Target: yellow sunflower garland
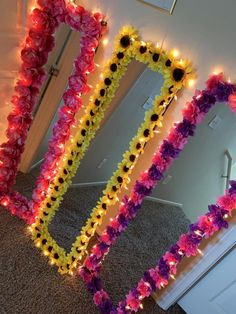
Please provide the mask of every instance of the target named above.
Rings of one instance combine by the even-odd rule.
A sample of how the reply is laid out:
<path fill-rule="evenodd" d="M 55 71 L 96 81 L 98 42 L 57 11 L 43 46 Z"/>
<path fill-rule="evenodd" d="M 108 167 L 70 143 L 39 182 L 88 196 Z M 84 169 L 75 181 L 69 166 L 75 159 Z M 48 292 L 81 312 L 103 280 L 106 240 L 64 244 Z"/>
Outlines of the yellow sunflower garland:
<path fill-rule="evenodd" d="M 118 195 L 122 188 L 126 187 L 129 181 L 129 177 L 137 161 L 140 154 L 143 154 L 145 145 L 154 135 L 154 130 L 162 125 L 162 121 L 163 115 L 167 107 L 176 95 L 187 83 L 192 77 L 192 70 L 188 61 L 176 59 L 173 53 L 165 51 L 159 47 L 147 42 L 140 41 L 136 32 L 131 26 L 122 28 L 115 41 L 115 49 L 110 60 L 107 64 L 103 74 L 104 79 L 96 86 L 96 89 L 88 104 L 77 128 L 75 137 L 71 139 L 64 156 L 57 176 L 51 184 L 45 201 L 41 204 L 39 212 L 35 222 L 30 228 L 34 240 L 37 246 L 42 248 L 45 255 L 49 257 L 51 264 L 58 265 L 60 273 L 68 273 L 73 274 L 73 270 L 82 259 L 85 253 L 89 242 L 95 233 L 97 226 L 101 224 L 103 218 L 110 206 L 116 204 L 118 200 Z M 154 71 L 158 72 L 164 76 L 164 83 L 160 91 L 160 95 L 155 97 L 152 108 L 146 112 L 144 121 L 139 128 L 135 137 L 131 140 L 129 148 L 123 155 L 123 159 L 109 181 L 100 200 L 92 211 L 91 216 L 76 239 L 69 254 L 57 244 L 48 231 L 48 226 L 58 209 L 63 197 L 67 190 L 91 141 L 99 128 L 105 112 L 112 100 L 119 86 L 119 81 L 127 71 L 127 67 L 133 59 L 137 60 L 148 65 Z"/>

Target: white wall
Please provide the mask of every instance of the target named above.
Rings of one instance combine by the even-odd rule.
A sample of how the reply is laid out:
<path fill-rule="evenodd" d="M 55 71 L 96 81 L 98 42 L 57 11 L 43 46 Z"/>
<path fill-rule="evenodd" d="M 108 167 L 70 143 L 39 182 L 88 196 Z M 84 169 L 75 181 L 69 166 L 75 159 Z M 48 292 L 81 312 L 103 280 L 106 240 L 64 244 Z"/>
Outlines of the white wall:
<path fill-rule="evenodd" d="M 155 189 L 153 196 L 183 204 L 183 209 L 188 218 L 194 223 L 198 216 L 207 212 L 207 208 L 208 204 L 214 203 L 219 196 L 222 195 L 226 185 L 226 180 L 221 178 L 222 174 L 226 175 L 226 158 L 223 153 L 228 149 L 233 157 L 234 163 L 236 160 L 236 141 L 234 136 L 236 127 L 236 116 L 228 107 L 223 104 L 219 104 L 209 112 L 204 122 L 197 129 L 195 138 L 191 138 L 178 159 L 174 163 L 168 173 L 172 178 L 170 182 L 165 185 L 161 183 Z M 209 128 L 208 123 L 213 119 L 216 113 L 222 120 L 216 130 Z"/>

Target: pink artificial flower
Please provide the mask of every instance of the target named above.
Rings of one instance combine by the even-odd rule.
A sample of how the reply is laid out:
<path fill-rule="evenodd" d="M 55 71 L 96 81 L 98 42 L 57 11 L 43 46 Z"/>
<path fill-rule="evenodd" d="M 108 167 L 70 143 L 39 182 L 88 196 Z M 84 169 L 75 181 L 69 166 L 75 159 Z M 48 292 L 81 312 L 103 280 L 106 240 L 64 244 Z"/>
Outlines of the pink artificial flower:
<path fill-rule="evenodd" d="M 93 71 L 95 66 L 94 63 L 93 59 L 94 57 L 94 53 L 88 53 L 85 51 L 87 53 L 83 54 L 83 57 L 81 56 L 76 59 L 74 63 L 75 70 L 75 74 L 84 73 L 88 71 L 88 72 L 92 72 Z"/>
<path fill-rule="evenodd" d="M 97 245 L 95 245 L 92 249 L 91 251 L 93 255 L 94 254 L 97 258 L 98 259 L 100 259 L 102 256 L 103 255 L 101 249 L 100 251 L 100 247 Z"/>
<path fill-rule="evenodd" d="M 35 50 L 31 48 L 24 48 L 21 52 L 21 58 L 24 64 L 24 66 L 34 68 L 38 68 L 46 64 L 48 55 L 46 52 L 38 52 Z"/>
<path fill-rule="evenodd" d="M 138 192 L 132 191 L 131 194 L 131 199 L 134 203 L 136 205 L 141 204 L 143 200 L 143 196 L 141 196 Z M 127 213 L 127 211 L 124 212 Z"/>
<path fill-rule="evenodd" d="M 164 172 L 166 171 L 169 166 L 170 162 L 171 161 L 168 161 L 163 158 L 162 157 L 160 153 L 159 152 L 155 154 L 152 160 L 152 162 L 156 165 L 159 170 L 159 171 Z"/>
<path fill-rule="evenodd" d="M 232 111 L 235 112 L 236 112 L 236 93 L 234 93 L 230 95 L 228 99 L 229 105 Z"/>
<path fill-rule="evenodd" d="M 120 225 L 118 220 L 119 219 L 115 218 L 110 222 L 110 226 L 117 231 L 119 231 L 119 229 Z"/>
<path fill-rule="evenodd" d="M 71 28 L 76 30 L 81 31 L 81 27 L 82 15 L 85 11 L 85 9 L 84 8 L 80 6 L 76 6 L 76 8 L 73 4 L 69 4 L 67 7 L 67 13 L 65 17 L 65 21 Z"/>
<path fill-rule="evenodd" d="M 154 281 L 157 288 L 160 289 L 165 286 L 168 285 L 168 280 L 165 279 L 160 276 L 158 272 L 158 267 L 152 269 L 150 269 L 149 272 L 150 275 Z"/>
<path fill-rule="evenodd" d="M 102 241 L 107 244 L 110 245 L 111 243 L 111 241 L 109 236 L 106 232 L 104 233 L 103 233 L 101 237 L 101 241 Z"/>
<path fill-rule="evenodd" d="M 69 79 L 69 87 L 75 91 L 75 92 L 80 93 L 88 93 L 90 90 L 89 86 L 87 84 L 87 79 L 85 75 L 79 75 L 81 76 L 75 75 L 71 75 Z"/>
<path fill-rule="evenodd" d="M 167 280 L 163 278 L 159 275 L 156 281 L 156 285 L 158 288 L 159 289 L 160 289 L 168 285 L 168 280 Z"/>
<path fill-rule="evenodd" d="M 174 274 L 178 273 L 177 272 L 177 261 L 172 253 L 168 252 L 167 251 L 163 257 L 166 262 L 170 268 L 170 272 Z"/>
<path fill-rule="evenodd" d="M 217 204 L 221 207 L 222 207 L 227 210 L 231 215 L 231 213 L 235 208 L 236 210 L 236 196 L 230 195 L 225 195 L 221 197 L 220 197 L 217 202 Z"/>
<path fill-rule="evenodd" d="M 151 289 L 149 284 L 142 279 L 138 284 L 137 289 L 138 290 L 140 294 L 143 298 L 146 297 L 150 296 L 150 293 Z"/>
<path fill-rule="evenodd" d="M 101 32 L 101 23 L 99 23 L 93 15 L 91 15 L 87 10 L 82 16 L 81 27 L 81 31 L 85 33 L 87 36 L 95 38 L 96 36 L 97 40 L 100 36 Z"/>
<path fill-rule="evenodd" d="M 147 173 L 146 171 L 142 173 L 140 177 L 140 182 L 146 186 L 147 188 L 151 188 L 155 186 L 156 183 L 150 178 L 148 172 Z"/>
<path fill-rule="evenodd" d="M 83 36 L 81 39 L 80 43 L 81 47 L 81 57 L 90 51 L 90 54 L 94 56 L 95 52 L 96 49 L 99 43 L 97 38 L 92 37 L 92 38 L 87 36 Z"/>
<path fill-rule="evenodd" d="M 177 243 L 177 244 L 180 248 L 180 249 L 184 251 L 185 255 L 188 257 L 192 256 L 196 256 L 197 254 L 198 245 L 192 242 L 188 235 L 184 234 L 183 233 Z"/>
<path fill-rule="evenodd" d="M 207 89 L 212 90 L 213 90 L 218 83 L 218 82 L 223 81 L 225 81 L 223 73 L 220 73 L 216 75 L 213 75 L 208 79 L 206 83 Z"/>
<path fill-rule="evenodd" d="M 51 34 L 55 32 L 55 29 L 58 25 L 57 21 L 50 15 L 44 10 L 40 10 L 39 8 L 35 8 L 32 13 L 31 16 L 32 28 L 36 29 L 35 30 L 44 32 L 46 34 Z"/>
<path fill-rule="evenodd" d="M 41 87 L 42 84 L 45 78 L 46 74 L 43 68 L 31 68 L 23 65 L 19 73 L 21 81 L 25 87 L 26 86 Z"/>
<path fill-rule="evenodd" d="M 187 143 L 187 139 L 182 136 L 180 132 L 178 132 L 174 127 L 170 132 L 168 136 L 168 140 L 173 144 L 173 146 L 182 150 L 186 143 Z"/>
<path fill-rule="evenodd" d="M 84 263 L 84 265 L 87 269 L 91 270 L 94 270 L 94 264 L 90 255 L 88 258 L 87 257 Z"/>
<path fill-rule="evenodd" d="M 126 302 L 128 306 L 129 306 L 132 311 L 136 312 L 140 309 L 141 301 L 134 296 L 132 292 L 131 292 L 127 295 L 126 300 Z"/>
<path fill-rule="evenodd" d="M 109 299 L 109 298 L 108 294 L 103 290 L 99 290 L 101 291 L 97 291 L 94 295 L 93 299 L 94 301 L 97 306 L 104 302 L 104 301 Z"/>
<path fill-rule="evenodd" d="M 218 230 L 211 221 L 209 221 L 208 217 L 204 215 L 199 218 L 198 223 L 199 228 L 203 230 L 205 234 L 204 236 L 206 239 L 210 237 L 210 236 L 215 233 L 214 232 Z"/>
<path fill-rule="evenodd" d="M 26 46 L 27 48 L 31 48 L 35 50 L 49 52 L 53 49 L 55 44 L 55 40 L 53 36 L 51 35 L 45 35 L 45 33 L 43 32 L 41 33 L 32 29 L 29 31 L 29 35 L 26 39 Z"/>
<path fill-rule="evenodd" d="M 75 92 L 75 91 L 71 89 L 67 89 L 67 90 L 63 95 L 63 99 L 65 103 L 68 107 L 74 111 L 77 111 L 82 105 L 82 101 Z"/>

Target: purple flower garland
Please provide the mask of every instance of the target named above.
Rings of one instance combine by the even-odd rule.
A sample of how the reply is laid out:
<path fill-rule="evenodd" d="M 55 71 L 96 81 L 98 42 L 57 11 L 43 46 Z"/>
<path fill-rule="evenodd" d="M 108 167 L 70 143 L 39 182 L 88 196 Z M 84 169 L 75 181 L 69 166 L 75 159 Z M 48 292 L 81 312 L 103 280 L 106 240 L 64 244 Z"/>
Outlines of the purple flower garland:
<path fill-rule="evenodd" d="M 148 170 L 141 174 L 140 178 L 135 184 L 132 190 L 130 197 L 125 196 L 121 205 L 117 216 L 112 220 L 98 240 L 98 244 L 93 247 L 90 255 L 86 259 L 83 266 L 78 272 L 86 284 L 89 291 L 93 294 L 95 303 L 103 314 L 123 314 L 137 312 L 142 306 L 142 300 L 150 295 L 155 291 L 167 285 L 172 275 L 176 274 L 178 264 L 182 261 L 183 257 L 195 256 L 198 252 L 198 248 L 203 238 L 208 238 L 216 232 L 222 229 L 228 227 L 227 218 L 236 207 L 236 181 L 231 181 L 231 186 L 224 196 L 220 197 L 215 205 L 208 205 L 208 213 L 200 217 L 196 223 L 190 225 L 188 233 L 181 235 L 178 241 L 161 257 L 156 266 L 145 272 L 143 277 L 134 288 L 126 295 L 126 299 L 120 302 L 117 309 L 113 304 L 107 292 L 103 289 L 103 285 L 100 276 L 101 266 L 103 259 L 117 239 L 127 228 L 129 224 L 135 217 L 145 197 L 151 193 L 157 182 L 163 177 L 163 173 L 167 170 L 183 149 L 187 142 L 187 138 L 194 135 L 197 124 L 201 123 L 207 112 L 214 106 L 216 102 L 228 102 L 234 112 L 236 109 L 236 85 L 226 82 L 222 74 L 210 77 L 206 84 L 206 89 L 201 91 L 197 91 L 191 102 L 187 104 L 183 111 L 183 118 L 182 122 L 176 123 L 170 132 L 167 138 L 154 155 L 152 165 Z"/>
<path fill-rule="evenodd" d="M 21 54 L 22 64 L 15 90 L 16 94 L 12 98 L 13 109 L 8 118 L 7 141 L 0 146 L 0 204 L 7 208 L 11 213 L 23 219 L 29 224 L 33 223 L 38 211 L 39 205 L 45 197 L 51 181 L 55 176 L 58 163 L 64 153 L 64 146 L 71 134 L 71 127 L 75 121 L 75 114 L 82 105 L 81 95 L 86 93 L 90 90 L 87 81 L 87 75 L 94 70 L 95 66 L 94 61 L 95 52 L 106 25 L 102 23 L 103 15 L 99 13 L 91 13 L 80 6 L 76 6 L 72 4 L 68 4 L 63 0 L 38 0 L 39 8 L 33 10 L 31 16 L 31 26 L 23 48 Z M 28 130 L 33 122 L 32 114 L 35 106 L 37 97 L 45 76 L 45 72 L 43 68 L 47 61 L 49 52 L 54 48 L 54 34 L 57 28 L 61 23 L 65 23 L 75 30 L 81 32 L 80 47 L 80 55 L 74 60 L 74 69 L 72 74 L 69 78 L 69 87 L 63 95 L 64 103 L 59 112 L 59 118 L 54 127 L 47 152 L 44 158 L 39 177 L 36 182 L 31 201 L 19 193 L 11 189 L 15 182 L 17 171 L 21 156 L 23 152 Z"/>

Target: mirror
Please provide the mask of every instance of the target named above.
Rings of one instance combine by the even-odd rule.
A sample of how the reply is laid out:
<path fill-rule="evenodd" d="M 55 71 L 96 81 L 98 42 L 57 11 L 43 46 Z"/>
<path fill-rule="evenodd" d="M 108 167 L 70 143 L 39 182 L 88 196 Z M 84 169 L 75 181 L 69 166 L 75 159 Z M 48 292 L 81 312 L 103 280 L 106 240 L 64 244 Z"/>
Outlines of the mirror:
<path fill-rule="evenodd" d="M 49 231 L 51 235 L 61 247 L 65 248 L 68 254 L 70 252 L 72 244 L 74 243 L 79 231 L 85 224 L 97 202 L 101 197 L 107 182 L 113 173 L 117 168 L 117 164 L 121 162 L 123 153 L 129 149 L 129 143 L 136 133 L 144 119 L 145 113 L 153 107 L 153 102 L 156 95 L 160 94 L 161 87 L 163 86 L 163 78 L 159 73 L 155 72 L 148 68 L 145 68 L 126 95 L 118 100 L 116 96 L 115 101 L 120 103 L 108 118 L 91 144 L 73 180 L 73 187 L 67 192 L 59 210 L 49 225 Z M 135 61 L 131 61 L 130 68 L 138 68 L 143 69 L 143 65 Z M 122 88 L 123 90 L 122 82 L 116 93 L 123 95 Z M 128 71 L 122 81 L 127 83 L 129 79 Z M 110 107 L 114 107 L 112 103 Z"/>
<path fill-rule="evenodd" d="M 52 160 L 46 176 L 42 179 L 47 188 L 42 190 L 40 188 L 33 193 L 33 199 L 36 199 L 36 205 L 38 213 L 35 223 L 30 227 L 36 246 L 41 247 L 44 253 L 51 260 L 51 264 L 56 264 L 62 273 L 68 272 L 73 273 L 71 269 L 76 267 L 78 262 L 82 260 L 90 241 L 103 219 L 109 207 L 116 204 L 119 200 L 118 195 L 122 189 L 126 187 L 130 180 L 130 175 L 146 145 L 162 125 L 163 116 L 179 91 L 188 83 L 191 77 L 191 68 L 188 61 L 176 59 L 173 52 L 165 52 L 159 46 L 139 41 L 133 27 L 124 27 L 117 37 L 116 49 L 106 66 L 101 81 L 97 85 L 77 124 L 73 124 L 71 130 L 75 127 L 75 132 L 72 131 L 69 139 L 64 146 L 60 141 L 56 139 L 57 145 L 51 149 L 61 152 L 63 149 L 63 155 L 59 161 Z M 148 78 L 144 79 L 143 89 L 147 89 L 147 94 L 140 94 L 138 90 L 132 93 L 139 94 L 142 101 L 141 106 L 148 109 L 145 114 L 145 118 L 129 145 L 129 149 L 125 153 L 117 169 L 108 182 L 100 200 L 92 211 L 91 216 L 76 238 L 69 254 L 51 235 L 48 228 L 56 213 L 62 199 L 70 184 L 83 157 L 100 126 L 106 110 L 116 94 L 121 79 L 127 72 L 128 65 L 132 74 L 137 67 L 137 61 L 135 66 L 130 62 L 135 60 L 148 65 L 154 72 L 163 75 L 163 82 L 159 82 L 160 91 L 158 96 L 154 96 L 152 81 L 153 77 L 149 77 L 150 69 L 148 73 Z M 129 125 L 129 133 L 137 127 L 131 125 L 131 119 L 127 118 L 128 114 L 133 115 L 141 110 L 131 107 L 130 111 L 118 109 L 116 115 L 124 115 L 124 122 L 119 122 L 117 117 L 107 123 L 123 130 L 125 123 Z M 66 115 L 71 124 L 71 108 L 64 106 L 62 115 Z M 121 151 L 126 146 L 122 140 L 127 136 L 126 131 L 120 134 Z M 64 136 L 66 124 L 58 128 L 59 136 Z M 129 93 L 128 102 L 135 103 Z M 105 158 L 96 167 L 101 168 Z M 124 77 L 124 84 L 127 86 L 127 77 Z M 122 108 L 115 105 L 113 109 Z M 113 134 L 116 135 L 117 131 L 113 129 Z M 116 154 L 120 151 L 113 149 Z M 44 192 L 46 197 L 41 197 Z M 103 140 L 107 142 L 106 136 Z M 67 92 L 66 97 L 70 97 Z M 77 99 L 77 95 L 73 96 Z M 135 122 L 139 121 L 139 117 Z"/>
<path fill-rule="evenodd" d="M 206 213 L 209 204 L 214 204 L 227 187 L 228 180 L 236 178 L 235 168 L 236 154 L 234 134 L 236 125 L 236 117 L 226 104 L 217 104 L 207 115 L 204 121 L 197 127 L 195 136 L 190 138 L 182 153 L 174 162 L 165 176 L 157 185 L 152 194 L 145 199 L 137 215 L 128 228 L 118 239 L 103 262 L 101 276 L 105 289 L 110 295 L 115 304 L 124 299 L 128 291 L 135 286 L 146 270 L 153 267 L 157 261 L 179 238 L 181 234 L 187 232 L 189 224 L 196 222 L 198 217 Z M 151 312 L 151 308 L 156 306 L 153 300 L 148 300 L 144 307 L 147 313 Z M 232 165 L 230 162 L 232 157 Z"/>

